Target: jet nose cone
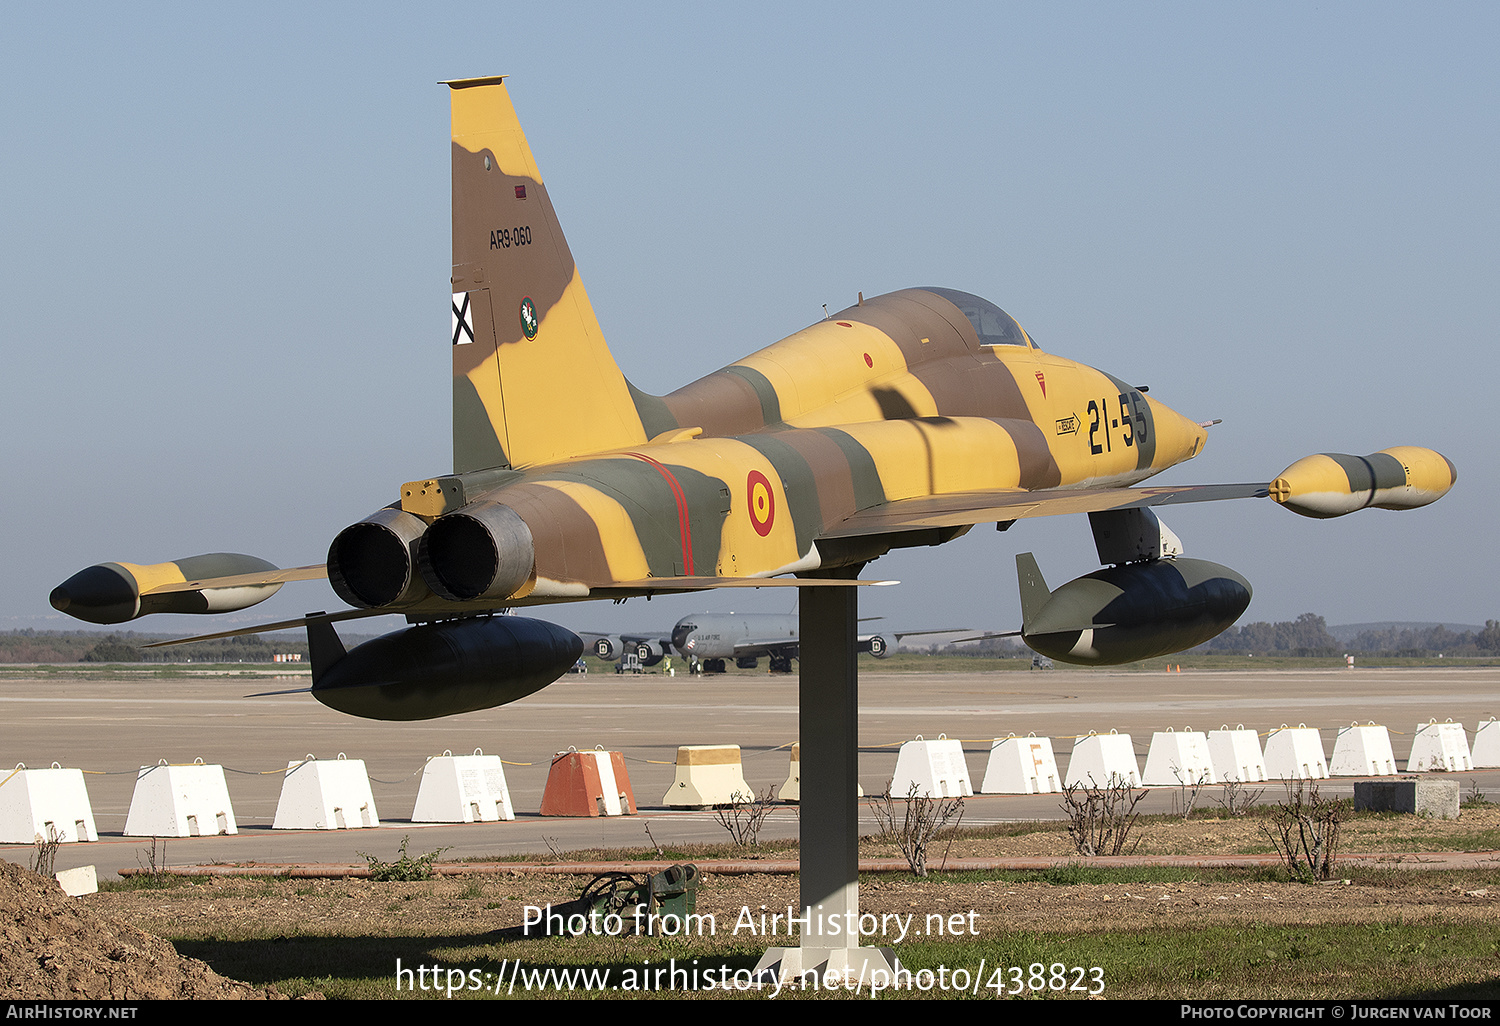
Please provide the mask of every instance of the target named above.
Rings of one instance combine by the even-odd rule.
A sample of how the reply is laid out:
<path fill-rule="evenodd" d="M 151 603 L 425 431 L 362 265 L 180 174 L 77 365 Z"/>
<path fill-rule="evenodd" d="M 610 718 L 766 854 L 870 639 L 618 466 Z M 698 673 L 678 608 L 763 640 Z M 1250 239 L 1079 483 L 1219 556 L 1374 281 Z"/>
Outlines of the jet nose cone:
<path fill-rule="evenodd" d="M 1207 437 L 1206 429 L 1200 424 L 1190 420 L 1168 407 L 1147 397 L 1151 405 L 1153 425 L 1155 430 L 1155 448 L 1153 465 L 1156 469 L 1161 470 L 1194 457 L 1203 450 Z"/>
<path fill-rule="evenodd" d="M 66 585 L 61 585 L 53 589 L 49 597 L 49 601 L 53 608 L 61 612 L 67 612 L 71 603 L 71 597 Z"/>

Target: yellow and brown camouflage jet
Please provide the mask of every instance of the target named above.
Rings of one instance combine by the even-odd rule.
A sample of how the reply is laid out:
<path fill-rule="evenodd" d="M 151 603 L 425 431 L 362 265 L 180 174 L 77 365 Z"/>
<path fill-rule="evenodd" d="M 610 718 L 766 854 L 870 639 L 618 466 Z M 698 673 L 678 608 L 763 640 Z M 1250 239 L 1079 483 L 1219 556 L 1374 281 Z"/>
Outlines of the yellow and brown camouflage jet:
<path fill-rule="evenodd" d="M 1368 505 L 1409 509 L 1441 498 L 1457 477 L 1451 463 L 1432 450 L 1402 447 L 1365 457 L 1307 456 L 1269 483 L 1156 488 L 1141 482 L 1201 452 L 1206 430 L 1119 378 L 1040 350 L 1017 322 L 990 301 L 947 288 L 913 288 L 867 299 L 661 398 L 628 383 L 611 355 L 501 77 L 450 82 L 452 113 L 453 269 L 452 273 L 453 473 L 401 484 L 396 501 L 336 535 L 324 566 L 279 570 L 253 557 L 219 553 L 150 566 L 110 563 L 83 570 L 52 592 L 52 605 L 82 619 L 115 624 L 151 612 L 211 612 L 242 608 L 271 595 L 284 581 L 323 576 L 354 609 L 258 629 L 307 624 L 314 648 L 314 696 L 336 709 L 379 718 L 423 718 L 504 704 L 554 681 L 579 656 L 581 640 L 542 620 L 484 614 L 550 602 L 768 584 L 843 583 L 891 548 L 946 543 L 977 525 L 1068 513 L 1090 514 L 1103 569 L 1050 592 L 1027 554 L 1021 561 L 1023 635 L 1040 652 L 1079 663 L 1121 662 L 1191 647 L 1220 632 L 1242 613 L 1251 595 L 1244 578 L 1218 565 L 1187 558 L 1152 506 L 1263 495 L 1308 516 L 1337 516 Z M 417 625 L 344 653 L 330 621 L 395 611 Z"/>

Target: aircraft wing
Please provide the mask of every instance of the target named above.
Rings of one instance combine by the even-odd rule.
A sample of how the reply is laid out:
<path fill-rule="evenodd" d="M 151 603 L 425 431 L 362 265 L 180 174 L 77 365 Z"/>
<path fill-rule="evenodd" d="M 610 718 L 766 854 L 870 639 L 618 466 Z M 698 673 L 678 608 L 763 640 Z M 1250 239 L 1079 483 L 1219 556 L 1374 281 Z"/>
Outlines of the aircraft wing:
<path fill-rule="evenodd" d="M 179 592 L 261 586 L 291 582 L 327 578 L 326 565 L 320 565 L 281 569 L 191 580 L 163 584 L 141 590 L 141 595 L 160 595 Z"/>
<path fill-rule="evenodd" d="M 799 643 L 796 638 L 777 637 L 773 638 L 750 638 L 735 643 L 734 650 L 734 658 L 758 657 L 772 655 L 783 655 L 794 658 L 798 655 Z"/>
<path fill-rule="evenodd" d="M 609 598 L 611 592 L 623 592 L 633 595 L 641 593 L 679 593 L 724 588 L 778 588 L 877 586 L 896 585 L 899 581 L 833 578 L 761 577 L 724 577 L 704 575 L 700 576 L 654 577 L 622 581 L 582 581 L 574 582 L 588 587 L 591 597 Z"/>
<path fill-rule="evenodd" d="M 315 613 L 305 617 L 199 635 L 144 644 L 142 648 L 164 647 L 262 633 L 305 628 L 311 620 L 316 619 L 337 622 L 391 614 L 387 609 L 352 609 L 330 613 Z"/>
<path fill-rule="evenodd" d="M 1114 509 L 1268 496 L 1269 484 L 1238 484 L 1134 487 L 1130 488 L 1065 488 L 1032 490 L 1004 489 L 926 496 L 892 501 L 861 509 L 822 534 L 826 538 L 851 537 L 919 529 L 964 526 L 987 522 L 1011 521 L 1031 517 L 1097 512 Z"/>
<path fill-rule="evenodd" d="M 622 633 L 618 635 L 622 641 L 628 644 L 632 644 L 644 641 L 665 645 L 670 644 L 670 631 L 663 633 Z"/>

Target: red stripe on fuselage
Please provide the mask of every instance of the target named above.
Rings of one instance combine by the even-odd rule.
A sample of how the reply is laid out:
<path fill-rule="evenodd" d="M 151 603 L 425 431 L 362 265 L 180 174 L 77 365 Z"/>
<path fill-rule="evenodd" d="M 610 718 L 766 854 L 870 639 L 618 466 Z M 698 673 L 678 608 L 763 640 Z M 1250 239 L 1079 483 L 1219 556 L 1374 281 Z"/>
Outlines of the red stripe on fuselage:
<path fill-rule="evenodd" d="M 625 454 L 650 464 L 659 472 L 669 485 L 676 501 L 679 520 L 680 536 L 686 576 L 694 576 L 694 568 L 691 544 L 691 535 L 688 509 L 684 491 L 675 477 L 665 465 L 650 457 L 637 453 L 629 452 Z"/>

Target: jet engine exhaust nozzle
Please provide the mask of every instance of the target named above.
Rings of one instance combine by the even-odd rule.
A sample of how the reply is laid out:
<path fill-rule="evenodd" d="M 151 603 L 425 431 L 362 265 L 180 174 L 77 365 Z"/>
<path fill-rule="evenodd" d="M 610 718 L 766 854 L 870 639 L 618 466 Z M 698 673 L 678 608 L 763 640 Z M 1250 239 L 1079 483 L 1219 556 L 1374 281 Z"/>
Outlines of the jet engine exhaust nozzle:
<path fill-rule="evenodd" d="M 434 593 L 453 601 L 484 599 L 502 600 L 511 597 L 531 579 L 535 561 L 534 543 L 529 527 L 512 508 L 498 503 L 477 502 L 436 519 L 423 536 L 418 549 L 420 572 Z"/>
<path fill-rule="evenodd" d="M 406 605 L 426 597 L 429 588 L 417 571 L 417 550 L 427 524 L 419 518 L 394 507 L 386 507 L 340 532 L 330 546 L 327 561 L 328 580 L 341 599 L 358 608 L 376 608 L 397 604 Z"/>

